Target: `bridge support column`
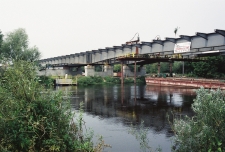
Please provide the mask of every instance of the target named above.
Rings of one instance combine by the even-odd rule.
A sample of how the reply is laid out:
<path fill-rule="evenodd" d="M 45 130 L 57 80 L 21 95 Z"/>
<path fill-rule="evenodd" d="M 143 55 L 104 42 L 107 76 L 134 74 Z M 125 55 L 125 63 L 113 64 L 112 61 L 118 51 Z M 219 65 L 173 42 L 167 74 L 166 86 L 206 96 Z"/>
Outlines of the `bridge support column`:
<path fill-rule="evenodd" d="M 158 62 L 158 78 L 160 74 L 160 62 Z"/>
<path fill-rule="evenodd" d="M 123 76 L 125 77 L 129 76 L 133 76 L 131 73 L 130 68 L 126 65 L 124 65 L 123 68 Z"/>
<path fill-rule="evenodd" d="M 141 76 L 145 76 L 146 72 L 146 67 L 142 65 L 140 68 L 139 75 Z"/>
<path fill-rule="evenodd" d="M 109 65 L 105 65 L 104 68 L 104 72 L 105 72 L 107 76 L 113 76 L 113 67 Z"/>
<path fill-rule="evenodd" d="M 94 76 L 95 74 L 95 67 L 90 65 L 86 65 L 88 66 L 85 66 L 85 76 Z"/>
<path fill-rule="evenodd" d="M 121 81 L 122 87 L 124 82 L 123 79 L 123 72 L 124 74 L 123 69 L 123 60 L 121 63 Z M 122 91 L 121 90 L 121 92 L 122 92 Z"/>

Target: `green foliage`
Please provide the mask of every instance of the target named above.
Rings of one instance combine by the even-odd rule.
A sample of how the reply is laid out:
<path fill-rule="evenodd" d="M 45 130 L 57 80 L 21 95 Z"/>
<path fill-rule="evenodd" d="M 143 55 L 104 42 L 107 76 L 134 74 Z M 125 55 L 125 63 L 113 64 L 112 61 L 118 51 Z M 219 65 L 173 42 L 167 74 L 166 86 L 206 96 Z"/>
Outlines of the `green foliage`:
<path fill-rule="evenodd" d="M 113 71 L 114 72 L 121 72 L 121 64 L 116 64 L 112 67 L 114 68 Z"/>
<path fill-rule="evenodd" d="M 103 69 L 102 65 L 96 65 L 95 67 L 95 71 L 98 72 L 104 71 L 103 70 Z"/>
<path fill-rule="evenodd" d="M 2 32 L 0 30 L 0 52 L 2 52 L 2 48 L 3 36 Z M 1 54 L 0 56 L 0 61 L 1 59 Z"/>
<path fill-rule="evenodd" d="M 16 61 L 23 60 L 33 62 L 33 61 L 37 61 L 40 57 L 40 52 L 39 52 L 37 47 L 35 46 L 31 48 L 29 48 L 29 45 L 28 36 L 26 33 L 25 29 L 20 28 L 16 30 L 7 34 L 3 42 L 2 47 L 2 51 L 0 52 L 0 56 L 2 56 L 5 60 L 10 61 Z"/>
<path fill-rule="evenodd" d="M 212 57 L 207 57 L 207 62 L 200 62 L 192 63 L 194 69 L 193 71 L 196 76 L 208 78 L 220 78 L 224 77 L 225 71 L 225 66 L 224 68 L 225 61 L 225 57 L 223 56 L 214 56 Z"/>
<path fill-rule="evenodd" d="M 78 116 L 77 123 L 73 121 L 74 113 L 71 111 L 70 102 L 66 100 L 62 92 L 47 91 L 39 84 L 35 71 L 36 68 L 33 63 L 29 63 L 24 61 L 17 62 L 11 67 L 6 70 L 0 80 L 0 108 L 1 106 L 0 115 L 0 151 L 28 151 L 33 152 L 38 151 L 42 152 L 47 151 L 93 151 L 93 143 L 91 142 L 92 132 L 86 135 L 83 134 L 82 117 L 82 113 Z"/>
<path fill-rule="evenodd" d="M 119 84 L 121 83 L 121 81 L 119 77 L 115 77 L 108 76 L 104 77 L 105 84 L 106 83 Z"/>
<path fill-rule="evenodd" d="M 85 85 L 83 86 L 88 85 L 99 84 L 103 83 L 103 78 L 99 76 L 80 76 L 79 78 L 78 76 L 77 83 L 79 85 Z"/>
<path fill-rule="evenodd" d="M 197 91 L 197 96 L 192 105 L 192 109 L 197 114 L 191 118 L 186 116 L 184 119 L 175 119 L 173 127 L 175 134 L 175 141 L 177 142 L 177 146 L 175 150 L 176 151 L 224 151 L 225 149 L 225 100 L 224 93 L 220 90 L 210 90 L 202 88 Z"/>
<path fill-rule="evenodd" d="M 141 76 L 136 78 L 136 83 L 140 83 L 145 84 L 146 83 L 145 76 Z"/>
<path fill-rule="evenodd" d="M 124 83 L 134 83 L 134 79 L 132 78 L 125 78 L 124 81 Z"/>
<path fill-rule="evenodd" d="M 158 63 L 152 63 L 154 64 L 150 64 L 146 65 L 146 73 L 158 73 Z M 160 65 L 160 73 L 168 73 L 169 71 L 169 63 L 163 62 L 161 62 Z"/>
<path fill-rule="evenodd" d="M 173 65 L 172 69 L 173 73 L 180 73 L 180 75 L 183 71 L 183 62 L 181 61 L 175 61 L 173 64 Z"/>
<path fill-rule="evenodd" d="M 46 86 L 50 86 L 54 85 L 54 81 L 55 79 L 51 77 L 47 76 L 39 76 L 38 79 L 39 83 L 45 85 Z"/>

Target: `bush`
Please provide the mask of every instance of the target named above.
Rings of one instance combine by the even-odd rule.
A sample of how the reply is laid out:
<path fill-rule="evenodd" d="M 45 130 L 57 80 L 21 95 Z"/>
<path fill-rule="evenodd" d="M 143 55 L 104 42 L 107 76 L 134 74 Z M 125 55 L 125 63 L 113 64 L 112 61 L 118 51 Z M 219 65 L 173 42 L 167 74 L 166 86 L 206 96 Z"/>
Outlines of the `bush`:
<path fill-rule="evenodd" d="M 6 70 L 0 82 L 0 108 L 1 106 L 0 115 L 0 151 L 28 151 L 32 152 L 37 151 L 93 151 L 93 144 L 91 141 L 91 136 L 84 136 L 82 133 L 82 117 L 79 117 L 78 123 L 73 122 L 74 115 L 71 110 L 70 103 L 63 98 L 62 92 L 45 91 L 36 78 L 36 67 L 31 63 L 19 61 Z"/>
<path fill-rule="evenodd" d="M 99 84 L 103 83 L 103 77 L 99 76 L 92 76 L 89 78 L 93 79 L 94 84 Z"/>
<path fill-rule="evenodd" d="M 105 82 L 107 83 L 120 84 L 121 83 L 120 78 L 116 77 L 113 77 L 107 76 L 105 77 L 104 78 Z"/>
<path fill-rule="evenodd" d="M 134 79 L 132 78 L 125 78 L 124 81 L 124 83 L 134 83 Z"/>
<path fill-rule="evenodd" d="M 175 119 L 173 127 L 175 134 L 175 140 L 177 143 L 176 151 L 224 151 L 225 149 L 225 104 L 224 93 L 220 90 L 210 90 L 202 88 L 197 91 L 197 96 L 192 105 L 192 108 L 195 113 L 195 116 L 191 118 L 186 116 L 184 119 Z"/>
<path fill-rule="evenodd" d="M 99 84 L 103 83 L 103 78 L 99 76 L 80 76 L 79 78 L 78 76 L 77 83 L 79 85 L 88 85 Z"/>
<path fill-rule="evenodd" d="M 139 83 L 146 84 L 145 76 L 141 76 L 136 78 L 136 83 Z"/>
<path fill-rule="evenodd" d="M 38 77 L 39 81 L 38 79 L 39 83 L 40 83 L 46 86 L 50 86 L 54 85 L 54 81 L 55 79 L 51 77 L 47 76 L 40 76 Z"/>

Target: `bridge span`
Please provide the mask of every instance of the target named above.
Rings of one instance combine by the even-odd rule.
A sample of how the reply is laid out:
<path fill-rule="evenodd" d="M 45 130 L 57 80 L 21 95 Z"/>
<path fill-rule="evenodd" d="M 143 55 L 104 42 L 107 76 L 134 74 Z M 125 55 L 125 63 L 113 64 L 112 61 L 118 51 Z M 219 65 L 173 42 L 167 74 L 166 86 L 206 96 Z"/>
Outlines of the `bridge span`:
<path fill-rule="evenodd" d="M 123 44 L 120 46 L 116 46 L 108 47 L 101 49 L 83 52 L 67 55 L 55 57 L 44 59 L 39 60 L 39 64 L 45 69 L 45 75 L 46 73 L 46 66 L 48 70 L 47 75 L 60 75 L 69 74 L 73 75 L 77 74 L 81 72 L 80 67 L 85 65 L 85 75 L 103 75 L 94 71 L 94 66 L 100 64 L 104 65 L 104 76 L 109 75 L 113 75 L 112 69 L 111 65 L 122 63 L 125 67 L 127 63 L 128 64 L 133 64 L 137 62 L 137 64 L 143 64 L 141 65 L 157 62 L 162 62 L 185 61 L 197 61 L 200 57 L 209 56 L 221 55 L 225 55 L 225 30 L 216 29 L 211 33 L 204 33 L 196 32 L 196 34 L 191 36 L 185 35 L 180 35 L 179 38 L 169 38 L 167 37 L 163 40 L 155 39 L 150 42 L 144 42 L 144 41 L 137 43 Z M 55 73 L 50 72 L 50 70 L 55 71 L 61 70 L 61 72 Z M 144 66 L 141 75 L 145 74 Z M 42 70 L 38 74 L 44 74 Z"/>

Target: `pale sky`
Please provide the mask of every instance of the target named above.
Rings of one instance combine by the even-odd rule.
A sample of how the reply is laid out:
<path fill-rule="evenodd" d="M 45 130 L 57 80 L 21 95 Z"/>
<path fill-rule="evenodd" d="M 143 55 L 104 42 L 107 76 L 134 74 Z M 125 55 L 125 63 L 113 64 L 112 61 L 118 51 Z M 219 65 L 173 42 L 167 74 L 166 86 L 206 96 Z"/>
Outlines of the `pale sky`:
<path fill-rule="evenodd" d="M 225 0 L 0 0 L 0 29 L 4 35 L 17 29 L 22 28 L 26 29 L 29 39 L 30 47 L 36 45 L 42 54 L 42 59 L 59 56 L 89 51 L 107 47 L 119 46 L 130 40 L 138 31 L 141 41 L 150 42 L 158 35 L 163 39 L 166 37 L 175 37 L 174 29 L 179 26 L 178 35 L 195 35 L 196 32 L 211 33 L 216 29 L 225 30 Z"/>

